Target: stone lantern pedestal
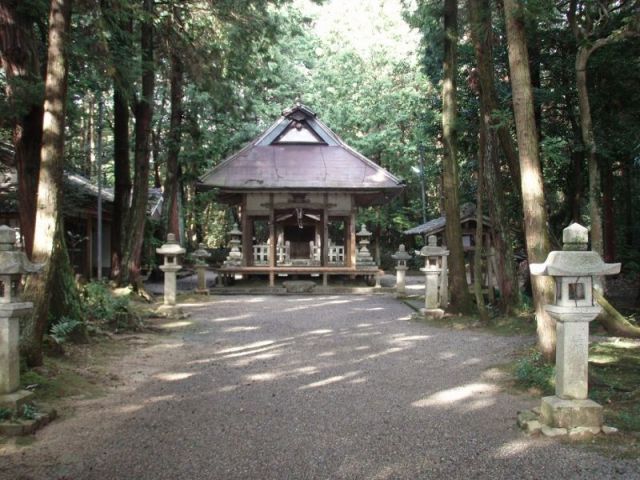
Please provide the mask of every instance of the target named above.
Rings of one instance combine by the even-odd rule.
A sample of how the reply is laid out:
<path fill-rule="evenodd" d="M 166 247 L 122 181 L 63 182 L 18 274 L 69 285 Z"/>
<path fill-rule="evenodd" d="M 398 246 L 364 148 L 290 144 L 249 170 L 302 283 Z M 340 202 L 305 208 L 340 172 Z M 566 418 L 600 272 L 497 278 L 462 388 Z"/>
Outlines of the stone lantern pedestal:
<path fill-rule="evenodd" d="M 428 239 L 428 244 L 421 249 L 420 255 L 425 257 L 425 267 L 421 269 L 425 276 L 425 307 L 422 311 L 425 316 L 434 317 L 442 317 L 447 303 L 447 266 L 446 261 L 449 251 L 443 247 L 437 246 L 437 238 L 432 234 Z"/>
<path fill-rule="evenodd" d="M 602 427 L 603 421 L 602 407 L 588 398 L 588 368 L 589 322 L 595 319 L 602 309 L 594 300 L 592 292 L 593 286 L 593 277 L 619 273 L 621 264 L 605 264 L 596 252 L 587 251 L 588 233 L 587 228 L 575 223 L 563 230 L 563 251 L 552 251 L 544 263 L 530 265 L 531 275 L 548 275 L 554 277 L 556 284 L 556 298 L 554 304 L 545 306 L 545 310 L 556 320 L 557 343 L 556 354 L 556 395 L 542 398 L 541 419 L 544 424 L 550 427 L 570 430 L 582 427 L 590 429 L 595 433 Z"/>
<path fill-rule="evenodd" d="M 19 302 L 18 291 L 21 276 L 38 272 L 44 266 L 31 263 L 23 252 L 16 250 L 16 231 L 6 226 L 0 226 L 0 282 L 2 286 L 2 292 L 0 296 L 0 408 L 7 408 L 15 412 L 20 412 L 24 403 L 32 396 L 31 392 L 20 390 L 19 331 L 20 318 L 27 316 L 31 313 L 33 306 L 32 302 Z"/>
<path fill-rule="evenodd" d="M 207 265 L 205 259 L 212 255 L 206 250 L 204 243 L 200 243 L 198 249 L 191 254 L 196 258 L 195 268 L 197 273 L 197 287 L 195 292 L 199 294 L 209 294 L 209 290 L 206 285 L 206 273 Z"/>
<path fill-rule="evenodd" d="M 410 259 L 411 255 L 405 251 L 405 244 L 399 244 L 399 250 L 390 257 L 397 261 L 396 270 L 396 296 L 404 296 L 406 292 L 406 272 L 408 268 L 406 265 L 406 261 Z"/>
<path fill-rule="evenodd" d="M 167 236 L 167 243 L 156 249 L 157 253 L 164 256 L 164 264 L 159 267 L 164 273 L 164 306 L 172 307 L 176 305 L 177 283 L 177 272 L 182 268 L 178 261 L 179 256 L 185 254 L 185 249 L 180 246 L 176 239 L 174 234 L 170 233 Z"/>

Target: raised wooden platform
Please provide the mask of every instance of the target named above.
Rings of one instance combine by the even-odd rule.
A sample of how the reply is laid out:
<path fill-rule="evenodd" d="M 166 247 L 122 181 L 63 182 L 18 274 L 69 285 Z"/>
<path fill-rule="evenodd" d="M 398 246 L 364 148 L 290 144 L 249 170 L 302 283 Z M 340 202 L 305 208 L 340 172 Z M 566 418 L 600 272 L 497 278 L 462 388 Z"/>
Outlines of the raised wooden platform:
<path fill-rule="evenodd" d="M 323 286 L 328 286 L 328 275 L 347 275 L 355 277 L 361 276 L 366 278 L 370 283 L 373 281 L 377 282 L 377 277 L 383 273 L 378 267 L 360 267 L 356 268 L 348 267 L 334 267 L 330 266 L 326 267 L 314 266 L 278 266 L 274 267 L 264 266 L 258 266 L 236 267 L 225 266 L 216 270 L 220 279 L 228 278 L 229 276 L 237 274 L 246 275 L 269 275 L 269 286 L 273 287 L 275 284 L 275 279 L 276 275 L 307 275 L 312 276 L 322 275 L 323 281 Z"/>

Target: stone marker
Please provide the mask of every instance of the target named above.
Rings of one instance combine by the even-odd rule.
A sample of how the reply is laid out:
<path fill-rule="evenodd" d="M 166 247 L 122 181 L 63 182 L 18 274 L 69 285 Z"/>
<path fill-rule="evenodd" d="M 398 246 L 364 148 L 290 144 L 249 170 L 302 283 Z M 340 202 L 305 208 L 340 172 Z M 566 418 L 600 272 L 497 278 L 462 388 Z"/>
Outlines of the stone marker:
<path fill-rule="evenodd" d="M 174 234 L 170 233 L 167 236 L 167 243 L 156 249 L 157 253 L 164 256 L 164 264 L 159 267 L 164 273 L 164 306 L 176 306 L 176 301 L 177 286 L 176 273 L 182 268 L 178 261 L 178 256 L 185 254 L 185 249 L 180 246 L 176 239 Z"/>
<path fill-rule="evenodd" d="M 446 259 L 450 252 L 443 247 L 437 246 L 437 240 L 436 236 L 432 235 L 428 237 L 428 244 L 420 250 L 420 255 L 425 257 L 425 267 L 420 269 L 425 273 L 425 308 L 423 313 L 427 316 L 434 316 L 439 317 L 443 315 L 446 304 L 443 300 L 446 300 L 446 290 L 448 283 L 446 280 L 447 273 L 446 266 Z"/>
<path fill-rule="evenodd" d="M 400 296 L 405 295 L 406 289 L 406 272 L 408 268 L 406 265 L 406 261 L 410 259 L 411 255 L 405 250 L 405 245 L 400 243 L 399 249 L 395 254 L 391 255 L 391 258 L 397 261 L 396 270 L 396 294 Z"/>
<path fill-rule="evenodd" d="M 16 233 L 14 229 L 3 225 L 0 229 L 0 281 L 2 285 L 2 292 L 0 296 L 0 408 L 7 408 L 18 413 L 23 404 L 32 396 L 31 392 L 20 390 L 19 331 L 19 319 L 31 313 L 33 306 L 32 302 L 20 302 L 18 292 L 21 276 L 38 272 L 42 269 L 43 265 L 34 264 L 29 261 L 25 253 L 16 249 Z"/>
<path fill-rule="evenodd" d="M 543 264 L 530 264 L 531 275 L 548 275 L 554 277 L 556 284 L 556 298 L 554 304 L 545 306 L 545 310 L 556 320 L 557 339 L 556 358 L 556 395 L 542 398 L 541 416 L 544 423 L 550 427 L 570 429 L 581 427 L 601 428 L 603 422 L 602 407 L 588 398 L 588 366 L 589 322 L 595 319 L 602 309 L 594 300 L 592 292 L 594 277 L 619 273 L 621 264 L 606 264 L 596 252 L 587 251 L 588 239 L 588 229 L 574 222 L 563 231 L 563 251 L 551 251 Z"/>
<path fill-rule="evenodd" d="M 196 289 L 196 293 L 209 294 L 209 290 L 206 285 L 206 273 L 207 265 L 205 259 L 212 255 L 206 250 L 206 245 L 200 242 L 199 248 L 192 253 L 192 255 L 196 260 L 195 264 L 195 268 L 197 273 L 197 280 L 198 284 Z"/>

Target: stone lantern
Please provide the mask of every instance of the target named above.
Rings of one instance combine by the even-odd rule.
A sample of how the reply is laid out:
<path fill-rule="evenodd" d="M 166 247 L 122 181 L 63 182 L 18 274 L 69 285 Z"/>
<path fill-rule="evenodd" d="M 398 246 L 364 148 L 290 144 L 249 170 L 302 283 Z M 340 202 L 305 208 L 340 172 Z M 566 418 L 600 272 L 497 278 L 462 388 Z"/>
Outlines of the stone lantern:
<path fill-rule="evenodd" d="M 569 429 L 580 427 L 600 428 L 602 424 L 602 407 L 588 398 L 588 366 L 589 322 L 595 319 L 602 309 L 593 298 L 594 277 L 619 273 L 621 264 L 605 264 L 597 252 L 587 251 L 588 237 L 588 229 L 574 222 L 563 231 L 563 250 L 550 252 L 545 262 L 541 264 L 530 264 L 531 275 L 548 275 L 554 278 L 556 286 L 555 303 L 545 306 L 545 310 L 556 320 L 557 343 L 556 352 L 556 395 L 542 398 L 541 414 L 543 423 L 552 427 Z"/>
<path fill-rule="evenodd" d="M 239 229 L 237 223 L 234 223 L 232 230 L 227 233 L 231 238 L 229 242 L 230 247 L 230 251 L 223 265 L 230 266 L 242 266 L 242 261 L 243 257 L 242 253 L 240 249 L 242 233 Z"/>
<path fill-rule="evenodd" d="M 171 306 L 176 306 L 176 301 L 177 283 L 176 276 L 177 272 L 182 268 L 178 262 L 178 258 L 185 253 L 185 249 L 180 246 L 176 239 L 174 234 L 170 233 L 167 236 L 167 242 L 155 251 L 164 257 L 164 264 L 159 267 L 164 273 L 164 305 Z"/>
<path fill-rule="evenodd" d="M 16 231 L 6 226 L 0 226 L 0 280 L 2 291 L 0 295 L 0 407 L 18 411 L 33 393 L 19 390 L 20 381 L 19 342 L 19 319 L 31 313 L 33 306 L 32 302 L 21 302 L 18 294 L 21 276 L 36 273 L 42 269 L 44 265 L 34 264 L 29 261 L 25 253 L 16 249 Z"/>
<path fill-rule="evenodd" d="M 210 257 L 211 255 L 206 249 L 205 244 L 199 243 L 199 248 L 192 253 L 192 255 L 196 260 L 195 264 L 195 268 L 197 273 L 197 277 L 198 285 L 195 293 L 204 293 L 208 295 L 209 291 L 206 285 L 206 271 L 207 265 L 205 259 Z"/>
<path fill-rule="evenodd" d="M 437 239 L 435 235 L 428 236 L 428 244 L 420 250 L 420 255 L 425 257 L 425 267 L 421 269 L 425 274 L 425 315 L 434 316 L 442 316 L 448 301 L 447 258 L 450 252 L 445 248 L 437 245 Z"/>
<path fill-rule="evenodd" d="M 359 239 L 359 248 L 356 255 L 356 266 L 376 266 L 375 262 L 371 255 L 370 251 L 368 250 L 368 246 L 370 243 L 369 239 L 372 235 L 372 233 L 368 231 L 365 224 L 362 223 L 361 230 L 355 234 Z"/>
<path fill-rule="evenodd" d="M 399 249 L 395 254 L 391 255 L 391 258 L 397 261 L 396 270 L 396 291 L 398 295 L 405 295 L 405 283 L 406 272 L 408 268 L 406 264 L 407 260 L 411 259 L 411 255 L 405 250 L 405 245 L 400 243 Z"/>

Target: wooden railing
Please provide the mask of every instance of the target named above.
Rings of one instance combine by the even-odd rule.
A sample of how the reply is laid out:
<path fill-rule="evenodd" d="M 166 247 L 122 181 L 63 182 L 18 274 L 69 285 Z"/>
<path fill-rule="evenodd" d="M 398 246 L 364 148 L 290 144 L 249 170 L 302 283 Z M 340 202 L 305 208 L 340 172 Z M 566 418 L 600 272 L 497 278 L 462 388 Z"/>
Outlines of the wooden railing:
<path fill-rule="evenodd" d="M 269 244 L 260 244 L 258 245 L 253 245 L 253 265 L 269 265 Z"/>
<path fill-rule="evenodd" d="M 328 252 L 328 261 L 330 265 L 344 265 L 345 259 L 345 247 L 336 245 L 329 245 Z"/>

